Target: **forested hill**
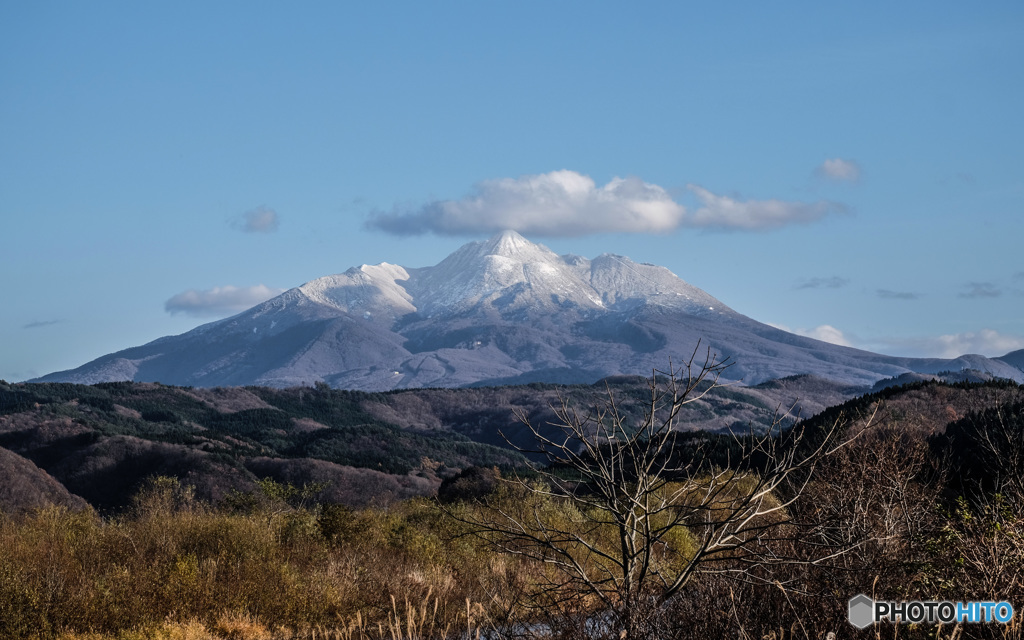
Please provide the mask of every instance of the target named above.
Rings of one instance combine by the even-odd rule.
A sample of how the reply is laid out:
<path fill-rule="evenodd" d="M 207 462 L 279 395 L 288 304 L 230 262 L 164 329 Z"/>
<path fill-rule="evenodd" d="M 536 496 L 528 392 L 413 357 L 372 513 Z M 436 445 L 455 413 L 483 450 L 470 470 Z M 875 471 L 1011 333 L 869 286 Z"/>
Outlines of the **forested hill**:
<path fill-rule="evenodd" d="M 279 389 L 257 387 L 197 389 L 146 383 L 105 383 L 91 386 L 59 383 L 0 385 L 0 476 L 7 482 L 0 492 L 0 510 L 17 510 L 48 502 L 81 507 L 82 499 L 102 510 L 121 510 L 146 478 L 155 475 L 174 476 L 195 487 L 199 497 L 218 502 L 234 492 L 252 492 L 261 477 L 292 484 L 324 486 L 317 499 L 357 506 L 387 503 L 409 497 L 434 494 L 442 480 L 469 466 L 521 467 L 527 460 L 507 444 L 530 446 L 528 432 L 515 415 L 522 415 L 544 430 L 556 419 L 550 406 L 564 400 L 583 412 L 606 401 L 610 392 L 622 413 L 640 415 L 651 400 L 646 379 L 622 376 L 591 385 L 533 385 L 463 389 L 425 389 L 375 393 L 333 390 L 325 386 Z M 836 385 L 810 376 L 797 376 L 750 387 L 722 387 L 684 408 L 679 420 L 681 428 L 712 431 L 768 427 L 780 411 L 791 425 L 797 415 L 833 419 L 840 410 L 853 417 L 880 399 L 886 407 L 878 420 L 912 430 L 934 433 L 967 414 L 1021 399 L 1020 388 L 1014 383 L 959 384 L 924 382 L 889 389 L 842 404 L 867 390 Z"/>
<path fill-rule="evenodd" d="M 257 388 L 188 389 L 145 383 L 110 383 L 91 386 L 68 384 L 4 384 L 0 384 L 0 446 L 28 460 L 36 469 L 31 473 L 9 461 L 0 474 L 8 478 L 9 504 L 32 503 L 28 496 L 43 470 L 69 490 L 100 509 L 123 508 L 145 478 L 152 475 L 174 476 L 195 487 L 200 498 L 219 501 L 232 491 L 253 491 L 256 478 L 267 477 L 294 484 L 326 483 L 323 499 L 360 506 L 433 493 L 444 475 L 471 465 L 518 466 L 524 459 L 514 451 L 478 443 L 452 430 L 410 430 L 373 416 L 361 407 L 373 396 L 323 388 L 278 390 Z"/>

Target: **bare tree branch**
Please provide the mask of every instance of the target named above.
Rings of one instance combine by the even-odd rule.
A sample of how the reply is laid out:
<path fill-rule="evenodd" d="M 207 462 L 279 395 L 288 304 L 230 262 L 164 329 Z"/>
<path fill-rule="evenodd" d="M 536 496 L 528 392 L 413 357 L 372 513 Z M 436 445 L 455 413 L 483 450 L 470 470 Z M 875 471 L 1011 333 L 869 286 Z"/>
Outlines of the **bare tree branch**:
<path fill-rule="evenodd" d="M 677 417 L 683 406 L 701 399 L 718 386 L 730 363 L 708 349 L 700 356 L 700 344 L 682 367 L 652 372 L 644 415 L 633 425 L 608 385 L 604 402 L 582 414 L 563 396 L 551 407 L 557 419 L 543 431 L 522 412 L 516 415 L 534 438 L 535 448 L 518 450 L 542 458 L 545 464 L 535 469 L 541 481 L 516 476 L 507 480 L 502 495 L 484 500 L 483 508 L 464 518 L 477 535 L 502 552 L 539 562 L 555 573 L 538 582 L 535 600 L 560 607 L 582 600 L 593 604 L 570 614 L 588 620 L 600 620 L 614 636 L 628 639 L 653 637 L 649 621 L 700 572 L 749 575 L 773 562 L 819 562 L 839 552 L 832 548 L 820 558 L 784 558 L 772 543 L 798 536 L 791 508 L 805 489 L 819 460 L 844 445 L 839 422 L 809 441 L 799 426 L 780 436 L 783 417 L 779 413 L 767 433 L 732 434 L 731 444 L 739 453 L 716 466 L 710 450 L 717 439 L 690 437 L 681 448 Z"/>

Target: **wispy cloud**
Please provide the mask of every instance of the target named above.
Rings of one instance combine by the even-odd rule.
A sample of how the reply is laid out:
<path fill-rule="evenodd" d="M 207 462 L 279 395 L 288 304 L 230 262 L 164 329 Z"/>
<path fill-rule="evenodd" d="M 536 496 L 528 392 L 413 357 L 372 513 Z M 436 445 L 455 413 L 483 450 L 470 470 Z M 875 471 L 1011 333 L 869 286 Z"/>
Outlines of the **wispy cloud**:
<path fill-rule="evenodd" d="M 851 342 L 847 339 L 843 332 L 837 328 L 830 325 L 824 324 L 809 330 L 797 330 L 802 335 L 833 344 L 844 346 L 853 346 Z"/>
<path fill-rule="evenodd" d="M 53 325 L 65 322 L 60 319 L 52 319 L 50 320 L 39 320 L 33 321 L 23 325 L 22 329 L 34 329 Z"/>
<path fill-rule="evenodd" d="M 199 317 L 226 316 L 242 311 L 282 293 L 285 290 L 270 288 L 262 284 L 250 287 L 237 287 L 229 285 L 206 290 L 190 290 L 177 294 L 166 301 L 165 310 L 173 315 L 179 313 Z"/>
<path fill-rule="evenodd" d="M 833 344 L 889 354 L 894 356 L 915 357 L 954 358 L 968 354 L 980 354 L 989 357 L 997 357 L 1016 350 L 1024 348 L 1024 336 L 1006 334 L 990 329 L 946 335 L 872 340 L 867 341 L 846 334 L 841 330 L 831 325 L 825 324 L 810 329 L 794 328 L 779 324 L 771 324 L 771 326 L 794 334 L 819 340 Z"/>
<path fill-rule="evenodd" d="M 861 176 L 861 170 L 859 166 L 855 161 L 838 158 L 826 159 L 822 164 L 818 166 L 815 172 L 818 177 L 830 180 L 837 181 L 858 182 Z"/>
<path fill-rule="evenodd" d="M 771 230 L 794 224 L 806 224 L 820 220 L 830 213 L 845 213 L 848 209 L 841 204 L 827 201 L 820 201 L 811 203 L 775 200 L 739 200 L 727 196 L 717 195 L 697 185 L 687 185 L 701 202 L 703 206 L 686 219 L 687 226 L 750 230 Z"/>
<path fill-rule="evenodd" d="M 958 295 L 962 298 L 970 298 L 974 299 L 981 298 L 992 298 L 999 297 L 1003 292 L 990 282 L 971 282 L 966 285 L 963 292 Z"/>
<path fill-rule="evenodd" d="M 837 289 L 846 286 L 850 281 L 846 278 L 835 276 L 830 277 L 815 277 L 804 280 L 798 283 L 794 288 L 798 290 L 805 289 L 813 289 L 826 288 Z"/>
<path fill-rule="evenodd" d="M 245 232 L 254 233 L 271 233 L 277 230 L 279 225 L 278 213 L 273 209 L 263 206 L 261 206 L 243 213 L 232 221 L 232 226 L 237 229 Z"/>
<path fill-rule="evenodd" d="M 854 346 L 841 330 L 831 325 L 825 324 L 809 329 L 798 328 L 794 329 L 785 325 L 777 324 L 771 324 L 773 327 L 798 335 L 811 338 L 836 345 L 850 347 Z"/>
<path fill-rule="evenodd" d="M 662 233 L 685 227 L 761 230 L 814 221 L 833 211 L 842 210 L 841 205 L 824 202 L 812 203 L 786 202 L 777 200 L 741 201 L 718 195 L 694 184 L 688 187 L 701 204 L 693 213 L 672 198 L 666 189 L 635 177 L 615 178 L 600 187 L 588 176 L 568 170 L 484 181 L 474 186 L 470 194 L 461 199 L 436 201 L 408 210 L 375 211 L 367 220 L 367 227 L 398 235 L 418 235 L 426 233 L 453 235 L 488 233 L 510 229 L 529 235 L 572 237 L 604 232 L 640 233 Z"/>
<path fill-rule="evenodd" d="M 879 342 L 878 348 L 884 352 L 896 355 L 926 357 L 953 358 L 967 354 L 979 354 L 991 357 L 996 357 L 1024 347 L 1024 337 L 1000 333 L 991 329 L 983 329 L 976 332 L 967 332 L 930 337 L 884 340 Z"/>
<path fill-rule="evenodd" d="M 912 292 L 895 291 L 887 289 L 877 289 L 876 293 L 879 298 L 895 300 L 914 300 L 920 298 L 920 294 Z"/>

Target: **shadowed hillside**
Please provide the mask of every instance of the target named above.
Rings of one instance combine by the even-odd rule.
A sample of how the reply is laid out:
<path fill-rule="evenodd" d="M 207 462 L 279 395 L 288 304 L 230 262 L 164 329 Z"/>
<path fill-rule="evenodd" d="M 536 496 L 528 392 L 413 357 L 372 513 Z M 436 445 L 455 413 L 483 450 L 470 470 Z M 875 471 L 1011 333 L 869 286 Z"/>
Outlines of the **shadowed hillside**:
<path fill-rule="evenodd" d="M 153 384 L 113 383 L 90 386 L 67 384 L 0 385 L 0 443 L 13 479 L 48 473 L 69 491 L 101 509 L 122 509 L 147 476 L 159 475 L 174 477 L 194 487 L 199 498 L 217 503 L 234 491 L 254 491 L 257 478 L 269 477 L 296 484 L 319 483 L 325 487 L 323 499 L 358 506 L 432 494 L 443 477 L 471 465 L 517 466 L 523 463 L 522 457 L 512 451 L 478 443 L 452 430 L 425 432 L 404 428 L 376 418 L 360 407 L 370 396 L 326 389 L 239 389 L 194 390 Z M 31 498 L 12 482 L 8 508 L 19 508 Z"/>
<path fill-rule="evenodd" d="M 233 492 L 253 491 L 257 480 L 266 477 L 296 485 L 315 484 L 323 488 L 320 500 L 356 506 L 387 503 L 410 497 L 435 493 L 441 481 L 470 466 L 497 466 L 507 469 L 523 465 L 526 459 L 510 449 L 505 438 L 524 449 L 532 445 L 532 436 L 515 415 L 521 413 L 544 432 L 555 419 L 551 406 L 563 399 L 581 409 L 599 404 L 610 390 L 625 415 L 640 415 L 649 397 L 647 381 L 636 377 L 616 377 L 591 385 L 535 385 L 465 389 L 428 389 L 373 393 L 332 390 L 325 385 L 284 389 L 254 387 L 201 389 L 169 387 L 152 383 L 104 383 L 92 386 L 57 383 L 0 385 L 0 442 L 11 477 L 3 508 L 13 511 L 45 501 L 74 506 L 79 496 L 102 510 L 123 508 L 145 478 L 155 475 L 174 477 L 194 487 L 198 497 L 217 503 Z M 796 376 L 751 387 L 725 386 L 684 407 L 678 420 L 679 429 L 743 433 L 768 429 L 778 412 L 785 427 L 799 415 L 830 421 L 840 412 L 860 416 L 876 400 L 885 400 L 875 425 L 899 424 L 901 430 L 939 433 L 947 422 L 1018 397 L 1015 383 L 953 384 L 925 382 L 895 387 L 840 404 L 861 391 L 809 376 Z"/>

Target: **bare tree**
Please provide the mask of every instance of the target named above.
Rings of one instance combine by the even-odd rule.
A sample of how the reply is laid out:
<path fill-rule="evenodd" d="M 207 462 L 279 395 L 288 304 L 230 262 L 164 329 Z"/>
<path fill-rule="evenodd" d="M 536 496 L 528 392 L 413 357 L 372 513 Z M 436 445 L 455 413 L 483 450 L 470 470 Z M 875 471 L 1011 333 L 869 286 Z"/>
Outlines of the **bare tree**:
<path fill-rule="evenodd" d="M 783 442 L 776 428 L 762 434 L 747 433 L 721 439 L 682 433 L 677 428 L 677 417 L 683 406 L 700 400 L 718 386 L 730 363 L 708 350 L 700 362 L 697 349 L 682 368 L 655 372 L 649 382 L 649 398 L 639 419 L 624 415 L 610 387 L 602 405 L 580 414 L 564 397 L 553 408 L 558 420 L 542 430 L 524 414 L 517 415 L 536 439 L 537 448 L 523 451 L 543 460 L 537 469 L 540 478 L 508 478 L 503 492 L 483 501 L 482 507 L 458 515 L 495 549 L 533 561 L 535 588 L 526 604 L 544 612 L 545 626 L 520 625 L 521 635 L 553 635 L 558 625 L 574 627 L 581 636 L 635 639 L 662 636 L 655 622 L 698 572 L 713 571 L 749 576 L 768 562 L 781 561 L 771 543 L 795 535 L 789 507 L 799 498 L 817 461 L 837 446 L 838 424 L 812 438 L 791 430 Z"/>
<path fill-rule="evenodd" d="M 1004 598 L 1020 598 L 1024 591 L 1024 403 L 1006 403 L 969 415 L 947 427 L 948 448 L 952 451 L 958 483 L 954 487 L 963 493 L 953 504 L 945 525 L 939 535 L 945 554 L 956 561 L 945 566 L 945 580 L 961 593 L 980 598 L 994 592 Z"/>

